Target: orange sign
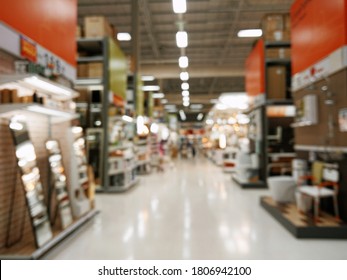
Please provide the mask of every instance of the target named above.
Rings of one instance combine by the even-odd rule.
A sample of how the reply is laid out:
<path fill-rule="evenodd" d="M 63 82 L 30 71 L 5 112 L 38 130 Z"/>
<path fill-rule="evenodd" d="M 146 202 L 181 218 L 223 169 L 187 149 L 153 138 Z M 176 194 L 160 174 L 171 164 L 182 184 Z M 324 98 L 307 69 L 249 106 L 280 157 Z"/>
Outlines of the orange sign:
<path fill-rule="evenodd" d="M 262 94 L 264 94 L 265 90 L 265 76 L 264 71 L 265 67 L 264 48 L 264 44 L 262 39 L 257 42 L 257 43 L 251 52 L 246 61 L 246 66 L 245 64 L 246 72 L 246 91 L 248 96 L 256 96 Z"/>
<path fill-rule="evenodd" d="M 75 36 L 77 23 L 77 0 L 38 0 L 32 1 L 12 0 L 10 1 L 1 1 L 0 16 L 0 20 L 7 24 L 19 33 L 23 34 L 33 40 L 37 43 L 64 60 L 74 67 L 76 63 L 76 40 Z"/>
<path fill-rule="evenodd" d="M 36 45 L 25 38 L 21 36 L 20 41 L 20 46 L 21 56 L 29 60 L 29 61 L 36 62 L 37 58 L 37 50 Z"/>
<path fill-rule="evenodd" d="M 291 8 L 291 33 L 292 67 L 292 74 L 298 73 L 308 68 L 334 51 L 347 43 L 347 0 L 336 0 L 332 1 L 322 0 L 296 0 Z"/>

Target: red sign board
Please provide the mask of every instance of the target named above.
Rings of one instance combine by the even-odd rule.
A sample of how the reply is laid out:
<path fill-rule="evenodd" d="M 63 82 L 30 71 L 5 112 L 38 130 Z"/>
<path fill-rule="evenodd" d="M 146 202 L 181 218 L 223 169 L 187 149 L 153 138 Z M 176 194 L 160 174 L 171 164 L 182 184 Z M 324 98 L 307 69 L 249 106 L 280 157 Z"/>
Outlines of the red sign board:
<path fill-rule="evenodd" d="M 36 62 L 37 60 L 37 51 L 36 44 L 35 44 L 31 42 L 27 39 L 23 37 L 21 37 L 20 40 L 20 48 L 21 56 L 24 58 L 28 59 L 29 61 Z"/>

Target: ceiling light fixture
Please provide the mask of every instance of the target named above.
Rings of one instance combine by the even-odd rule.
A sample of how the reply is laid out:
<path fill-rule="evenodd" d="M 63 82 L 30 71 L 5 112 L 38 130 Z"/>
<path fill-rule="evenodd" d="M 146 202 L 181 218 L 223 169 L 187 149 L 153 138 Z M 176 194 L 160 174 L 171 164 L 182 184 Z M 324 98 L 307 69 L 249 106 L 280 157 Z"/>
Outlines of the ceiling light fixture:
<path fill-rule="evenodd" d="M 174 14 L 175 13 L 185 13 L 187 9 L 186 4 L 186 0 L 174 0 L 172 1 L 173 7 Z"/>
<path fill-rule="evenodd" d="M 129 123 L 133 122 L 134 119 L 131 117 L 127 115 L 123 115 L 122 117 L 122 121 L 123 120 L 127 122 L 131 122 Z"/>
<path fill-rule="evenodd" d="M 189 64 L 189 61 L 187 56 L 181 56 L 179 59 L 179 67 L 182 68 L 187 68 Z"/>
<path fill-rule="evenodd" d="M 190 99 L 188 95 L 187 97 L 183 97 L 182 100 L 185 102 L 189 102 Z"/>
<path fill-rule="evenodd" d="M 189 101 L 185 101 L 184 103 L 183 101 L 183 106 L 185 107 L 189 107 L 190 104 Z"/>
<path fill-rule="evenodd" d="M 131 40 L 131 36 L 130 34 L 125 32 L 120 32 L 122 33 L 117 33 L 117 40 L 120 41 L 129 41 Z"/>
<path fill-rule="evenodd" d="M 189 91 L 187 90 L 183 90 L 182 93 L 183 98 L 184 97 L 189 96 Z"/>
<path fill-rule="evenodd" d="M 176 34 L 176 43 L 179 48 L 186 48 L 188 45 L 188 35 L 186 31 L 178 31 Z"/>
<path fill-rule="evenodd" d="M 180 116 L 183 121 L 186 120 L 186 116 L 184 111 L 183 110 L 179 110 L 179 112 Z"/>
<path fill-rule="evenodd" d="M 199 110 L 203 108 L 203 105 L 201 104 L 193 104 L 189 107 L 194 110 Z"/>
<path fill-rule="evenodd" d="M 148 76 L 150 75 L 146 76 L 142 76 L 141 79 L 143 81 L 154 81 L 155 79 L 155 77 L 153 76 Z"/>
<path fill-rule="evenodd" d="M 260 29 L 246 29 L 244 30 L 240 30 L 237 35 L 240 38 L 249 38 L 258 37 L 262 36 L 262 30 Z"/>
<path fill-rule="evenodd" d="M 199 113 L 197 117 L 197 120 L 200 121 L 203 119 L 204 115 L 203 113 Z"/>
<path fill-rule="evenodd" d="M 152 96 L 154 99 L 159 99 L 164 98 L 165 94 L 164 96 L 164 93 L 153 93 Z"/>
<path fill-rule="evenodd" d="M 181 72 L 180 74 L 180 78 L 182 81 L 186 81 L 189 80 L 189 73 L 187 72 Z"/>
<path fill-rule="evenodd" d="M 156 85 L 150 85 L 146 86 L 143 86 L 142 89 L 144 91 L 156 91 L 160 90 L 160 87 Z"/>
<path fill-rule="evenodd" d="M 184 90 L 189 90 L 189 84 L 186 82 L 185 82 L 181 84 L 181 89 Z"/>

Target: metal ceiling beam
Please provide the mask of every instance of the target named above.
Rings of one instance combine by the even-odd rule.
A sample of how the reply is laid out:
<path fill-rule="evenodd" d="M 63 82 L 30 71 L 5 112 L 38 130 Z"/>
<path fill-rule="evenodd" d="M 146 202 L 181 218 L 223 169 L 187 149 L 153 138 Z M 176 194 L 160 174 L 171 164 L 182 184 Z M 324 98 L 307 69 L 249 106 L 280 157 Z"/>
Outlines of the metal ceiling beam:
<path fill-rule="evenodd" d="M 189 74 L 190 78 L 197 78 L 218 77 L 240 77 L 244 76 L 244 68 L 238 68 L 212 65 L 208 66 L 207 65 L 204 67 L 199 67 L 189 66 Z M 152 75 L 159 79 L 167 79 L 178 78 L 181 71 L 177 64 L 177 60 L 175 65 L 170 65 L 166 64 L 162 65 L 154 64 L 142 64 L 140 68 L 140 73 L 143 75 Z"/>
<path fill-rule="evenodd" d="M 218 62 L 218 65 L 222 64 L 224 60 L 227 55 L 228 51 L 230 51 L 230 44 L 234 36 L 235 30 L 235 28 L 239 20 L 241 11 L 244 3 L 244 0 L 240 0 L 237 8 L 236 13 L 233 20 L 231 27 L 229 31 L 229 34 L 226 40 L 223 48 L 222 53 Z M 215 78 L 212 82 L 210 87 L 209 90 L 209 94 L 212 94 L 214 90 L 214 88 L 217 82 L 217 78 Z"/>
<path fill-rule="evenodd" d="M 153 24 L 152 23 L 152 16 L 150 11 L 149 8 L 148 0 L 140 0 L 140 8 L 141 8 L 144 19 L 144 22 L 145 28 L 148 34 L 151 44 L 154 55 L 156 58 L 160 57 L 160 53 L 156 37 L 155 37 Z"/>

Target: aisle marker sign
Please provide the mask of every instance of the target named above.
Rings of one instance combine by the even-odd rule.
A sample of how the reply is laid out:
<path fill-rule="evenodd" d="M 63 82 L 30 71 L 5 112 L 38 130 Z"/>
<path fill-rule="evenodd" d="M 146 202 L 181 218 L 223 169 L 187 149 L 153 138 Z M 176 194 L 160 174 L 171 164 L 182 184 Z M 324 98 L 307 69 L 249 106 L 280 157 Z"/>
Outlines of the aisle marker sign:
<path fill-rule="evenodd" d="M 23 36 L 20 36 L 20 51 L 21 56 L 27 59 L 32 62 L 36 62 L 37 60 L 37 49 L 36 44 L 32 42 Z"/>

